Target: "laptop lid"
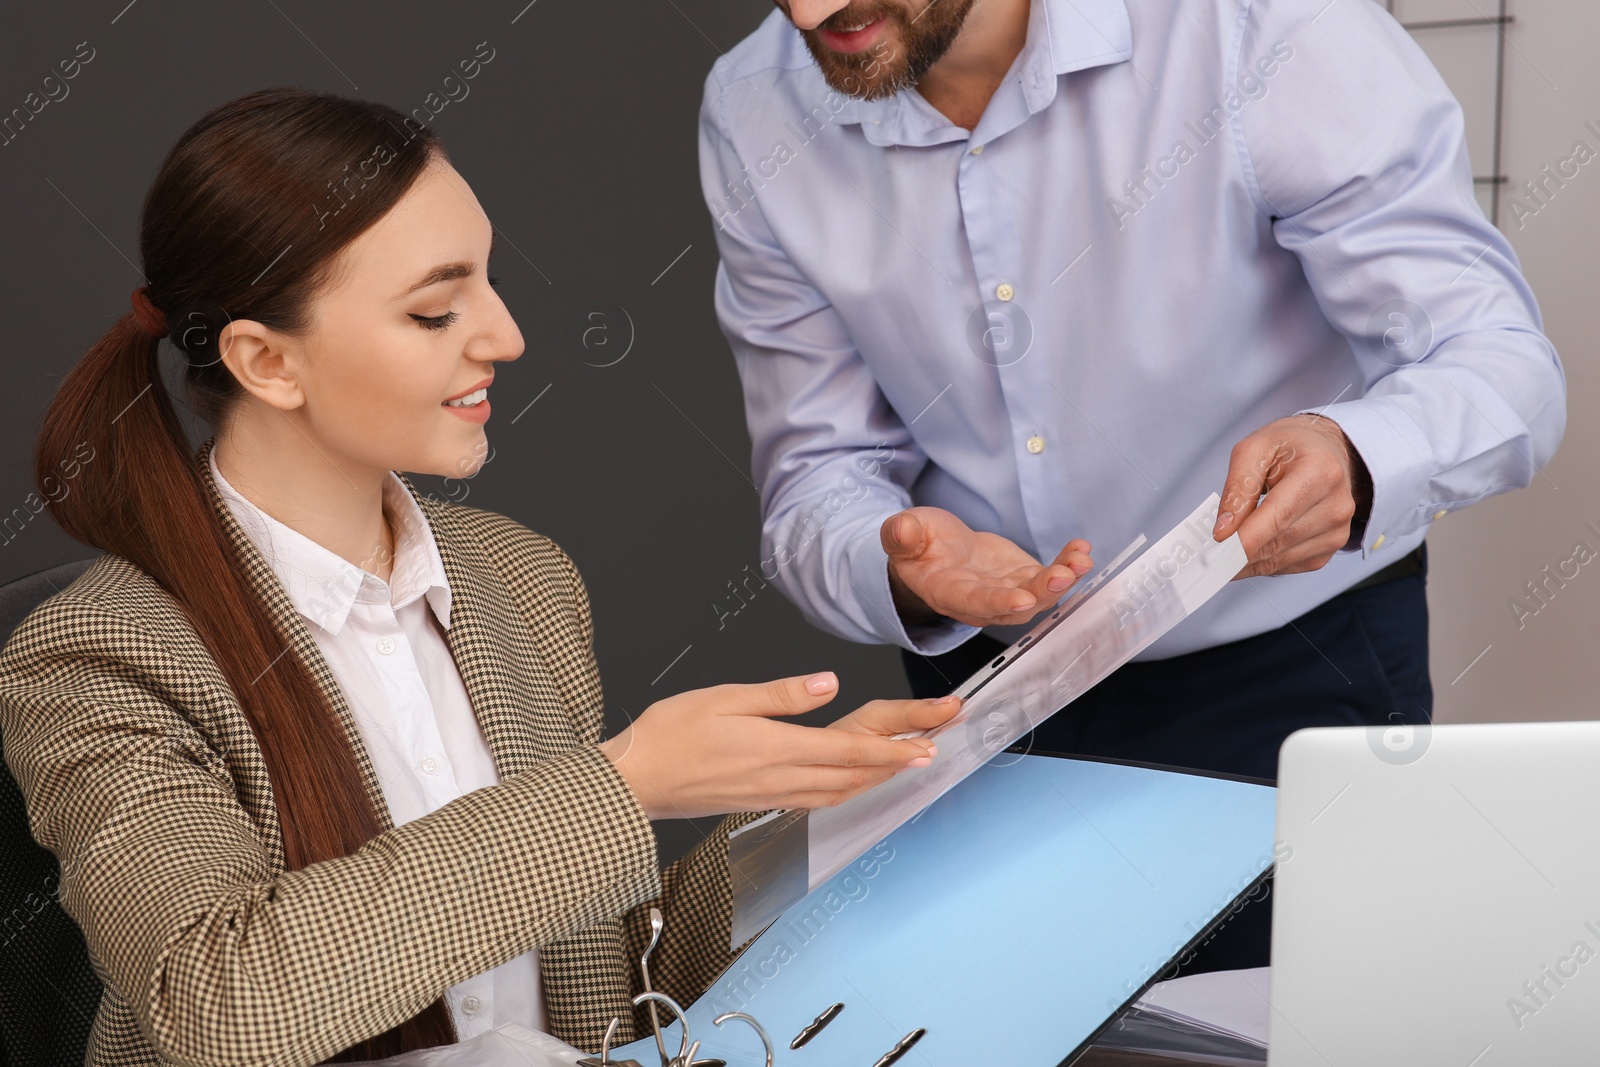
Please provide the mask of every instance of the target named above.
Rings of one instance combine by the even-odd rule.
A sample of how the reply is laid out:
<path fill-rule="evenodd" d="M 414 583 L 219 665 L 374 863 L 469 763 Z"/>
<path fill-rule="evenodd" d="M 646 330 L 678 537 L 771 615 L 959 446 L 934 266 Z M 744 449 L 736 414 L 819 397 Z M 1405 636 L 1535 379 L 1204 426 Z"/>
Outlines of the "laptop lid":
<path fill-rule="evenodd" d="M 1273 1067 L 1367 1067 L 1384 1064 L 1484 1067 L 1594 1063 L 1600 1050 L 1600 722 L 1312 728 L 1292 734 L 1281 747 L 1277 803 L 1269 1064 Z"/>

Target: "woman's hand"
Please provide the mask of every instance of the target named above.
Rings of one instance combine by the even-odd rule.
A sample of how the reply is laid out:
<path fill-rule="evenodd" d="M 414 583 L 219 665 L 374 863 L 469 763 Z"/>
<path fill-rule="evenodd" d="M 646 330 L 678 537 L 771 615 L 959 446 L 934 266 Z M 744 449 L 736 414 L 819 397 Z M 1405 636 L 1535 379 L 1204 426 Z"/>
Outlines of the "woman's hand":
<path fill-rule="evenodd" d="M 816 808 L 836 805 L 911 767 L 928 766 L 936 749 L 931 741 L 920 739 L 891 740 L 892 734 L 939 725 L 959 709 L 959 700 L 883 700 L 869 702 L 826 729 L 775 720 L 810 711 L 831 701 L 839 683 L 831 671 L 808 677 L 798 676 L 757 684 L 726 684 L 682 693 L 651 704 L 629 728 L 598 746 L 627 781 L 650 818 L 678 818 L 775 808 Z"/>
<path fill-rule="evenodd" d="M 888 737 L 912 731 L 929 731 L 945 723 L 955 716 L 961 706 L 960 698 L 953 695 L 933 699 L 909 700 L 882 699 L 871 701 L 832 723 L 829 727 Z"/>

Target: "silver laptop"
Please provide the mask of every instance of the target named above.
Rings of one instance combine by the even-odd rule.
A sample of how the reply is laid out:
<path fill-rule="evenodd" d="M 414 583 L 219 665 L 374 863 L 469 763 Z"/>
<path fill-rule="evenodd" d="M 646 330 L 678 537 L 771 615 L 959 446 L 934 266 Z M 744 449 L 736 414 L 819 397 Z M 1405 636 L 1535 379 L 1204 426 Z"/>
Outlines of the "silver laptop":
<path fill-rule="evenodd" d="M 1600 1064 L 1600 722 L 1303 729 L 1286 739 L 1280 754 L 1272 947 L 1270 1067 L 1489 1067 Z"/>

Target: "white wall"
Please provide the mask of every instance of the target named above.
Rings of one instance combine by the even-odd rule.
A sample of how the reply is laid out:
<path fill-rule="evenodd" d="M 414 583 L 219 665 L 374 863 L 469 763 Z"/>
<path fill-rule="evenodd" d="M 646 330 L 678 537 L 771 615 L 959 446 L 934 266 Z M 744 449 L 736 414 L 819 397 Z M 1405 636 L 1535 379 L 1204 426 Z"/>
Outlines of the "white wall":
<path fill-rule="evenodd" d="M 1578 140 L 1600 154 L 1600 7 L 1592 0 L 1514 0 L 1507 10 L 1517 21 L 1507 29 L 1503 166 L 1511 180 L 1501 199 L 1500 228 L 1509 235 L 1540 304 L 1547 332 L 1562 357 L 1569 385 L 1567 433 L 1558 455 L 1529 488 L 1492 499 L 1441 520 L 1429 536 L 1432 667 L 1438 721 L 1588 718 L 1600 710 L 1600 557 L 1583 566 L 1561 587 L 1549 582 L 1546 605 L 1519 620 L 1508 604 L 1518 596 L 1535 606 L 1523 587 L 1571 557 L 1579 540 L 1600 554 L 1600 383 L 1595 374 L 1593 348 L 1600 322 L 1600 299 L 1595 270 L 1600 239 L 1600 157 L 1582 168 L 1533 215 L 1515 219 L 1507 200 L 1543 168 L 1571 155 Z M 1438 30 L 1417 35 L 1467 108 L 1474 165 L 1480 174 L 1488 173 L 1494 30 Z M 1493 0 L 1398 0 L 1395 14 L 1404 21 L 1493 14 Z"/>

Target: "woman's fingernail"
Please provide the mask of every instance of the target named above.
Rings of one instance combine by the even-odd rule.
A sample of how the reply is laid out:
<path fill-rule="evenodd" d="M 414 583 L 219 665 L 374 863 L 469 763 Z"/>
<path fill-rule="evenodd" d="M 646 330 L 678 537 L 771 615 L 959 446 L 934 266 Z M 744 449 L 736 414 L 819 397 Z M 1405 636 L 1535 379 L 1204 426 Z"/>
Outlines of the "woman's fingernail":
<path fill-rule="evenodd" d="M 908 765 L 909 767 L 918 768 L 930 766 L 932 762 L 931 757 L 919 757 L 912 760 Z"/>
<path fill-rule="evenodd" d="M 1214 538 L 1220 535 L 1222 530 L 1230 523 L 1233 517 L 1233 513 L 1229 512 L 1223 512 L 1219 516 L 1215 525 L 1213 533 Z"/>
<path fill-rule="evenodd" d="M 833 672 L 821 672 L 806 679 L 804 685 L 808 693 L 819 695 L 833 688 L 836 682 L 836 678 Z"/>
<path fill-rule="evenodd" d="M 953 693 L 948 695 L 932 699 L 931 702 L 934 706 L 938 706 L 956 702 L 959 698 Z"/>
<path fill-rule="evenodd" d="M 1058 592 L 1066 588 L 1070 582 L 1068 578 L 1064 577 L 1057 577 L 1049 580 L 1047 587 L 1053 592 Z"/>

